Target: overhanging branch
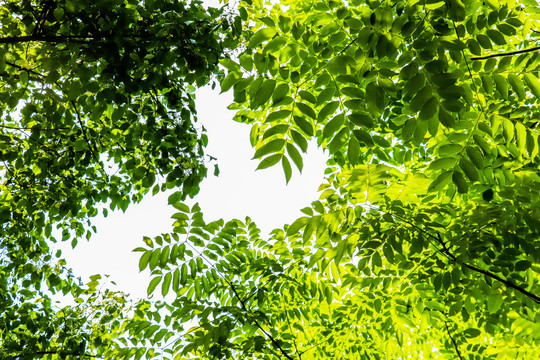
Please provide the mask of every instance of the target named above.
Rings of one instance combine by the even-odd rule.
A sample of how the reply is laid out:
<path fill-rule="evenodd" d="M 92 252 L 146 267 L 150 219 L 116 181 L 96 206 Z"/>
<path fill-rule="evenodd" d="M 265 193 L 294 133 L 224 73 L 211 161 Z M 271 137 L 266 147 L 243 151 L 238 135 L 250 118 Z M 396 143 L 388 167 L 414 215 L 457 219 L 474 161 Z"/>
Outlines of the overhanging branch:
<path fill-rule="evenodd" d="M 509 52 L 494 54 L 492 54 L 484 56 L 476 57 L 472 57 L 471 60 L 485 60 L 491 58 L 506 56 L 511 56 L 520 54 L 525 53 L 532 52 L 540 50 L 540 46 L 539 46 L 531 48 Z"/>

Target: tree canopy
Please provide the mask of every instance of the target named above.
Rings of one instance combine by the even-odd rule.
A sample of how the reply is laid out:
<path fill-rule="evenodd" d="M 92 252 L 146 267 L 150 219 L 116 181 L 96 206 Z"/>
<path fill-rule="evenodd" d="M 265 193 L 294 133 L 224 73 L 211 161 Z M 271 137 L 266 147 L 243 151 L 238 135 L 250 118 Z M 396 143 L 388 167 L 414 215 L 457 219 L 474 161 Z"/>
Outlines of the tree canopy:
<path fill-rule="evenodd" d="M 2 179 L 0 186 L 0 353 L 1 359 L 33 358 L 38 355 L 85 354 L 85 348 L 100 346 L 100 337 L 112 319 L 122 313 L 124 298 L 119 294 L 98 294 L 95 290 L 97 284 L 81 287 L 58 254 L 50 254 L 51 242 L 71 240 L 74 247 L 80 239 L 89 239 L 92 232 L 90 219 L 96 215 L 100 204 L 124 210 L 133 202 L 139 202 L 145 193 L 174 188 L 182 188 L 182 198 L 197 194 L 199 181 L 207 174 L 203 150 L 208 139 L 195 126 L 194 89 L 209 82 L 218 65 L 218 60 L 233 43 L 234 18 L 222 10 L 202 7 L 201 2 L 109 0 L 91 1 L 9 0 L 0 5 L 0 172 Z M 69 293 L 79 305 L 54 312 L 49 296 L 51 292 Z"/>
<path fill-rule="evenodd" d="M 238 18 L 243 30 L 237 52 L 222 58 L 221 90 L 234 92 L 235 120 L 250 124 L 254 157 L 260 160 L 259 169 L 281 165 L 287 182 L 293 175 L 293 165 L 301 172 L 308 141 L 313 139 L 331 154 L 319 199 L 302 210 L 304 216 L 264 237 L 250 218 L 206 222 L 198 205 L 187 207 L 182 201 L 187 192 L 180 190 L 168 199 L 176 209 L 172 233 L 146 239 L 136 250 L 141 252 L 140 269 L 152 271 L 148 292 L 165 301 L 145 300 L 136 305 L 131 315 L 101 334 L 109 346 L 89 350 L 105 358 L 220 359 L 402 359 L 407 358 L 490 359 L 533 359 L 540 351 L 540 239 L 538 109 L 540 100 L 539 5 L 535 0 L 328 1 L 295 0 L 267 3 L 257 0 L 243 0 L 238 3 Z"/>

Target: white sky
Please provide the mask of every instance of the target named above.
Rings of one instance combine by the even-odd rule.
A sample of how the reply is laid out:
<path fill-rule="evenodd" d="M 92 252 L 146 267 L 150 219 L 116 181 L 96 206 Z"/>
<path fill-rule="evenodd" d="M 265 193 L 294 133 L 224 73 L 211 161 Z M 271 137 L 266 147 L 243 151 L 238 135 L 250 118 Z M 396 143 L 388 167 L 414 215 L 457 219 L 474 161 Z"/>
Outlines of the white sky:
<path fill-rule="evenodd" d="M 300 209 L 317 199 L 317 188 L 322 183 L 326 158 L 321 150 L 310 144 L 308 155 L 304 160 L 304 168 L 301 176 L 295 169 L 290 183 L 285 186 L 285 178 L 280 164 L 268 169 L 255 171 L 259 161 L 251 159 L 254 152 L 249 142 L 250 126 L 232 121 L 233 112 L 226 109 L 233 97 L 230 93 L 218 95 L 218 89 L 212 91 L 208 87 L 197 91 L 197 106 L 199 121 L 206 127 L 209 143 L 205 152 L 217 158 L 220 170 L 219 177 L 213 177 L 213 164 L 209 169 L 208 177 L 202 182 L 200 194 L 190 203 L 199 202 L 207 221 L 222 218 L 226 220 L 233 218 L 244 219 L 246 215 L 254 220 L 264 233 L 293 221 L 301 215 Z M 82 239 L 73 251 L 68 242 L 56 246 L 62 250 L 68 264 L 77 276 L 82 276 L 85 281 L 93 274 L 110 274 L 110 281 L 115 281 L 119 289 L 137 298 L 145 297 L 149 280 L 148 273 L 139 274 L 138 265 L 140 253 L 132 253 L 133 249 L 142 245 L 142 236 L 154 236 L 172 231 L 172 221 L 170 217 L 176 210 L 167 204 L 168 194 L 161 193 L 152 197 L 150 193 L 140 204 L 130 206 L 125 214 L 120 211 L 110 212 L 107 218 L 99 216 L 92 220 L 98 231 L 88 242 Z"/>

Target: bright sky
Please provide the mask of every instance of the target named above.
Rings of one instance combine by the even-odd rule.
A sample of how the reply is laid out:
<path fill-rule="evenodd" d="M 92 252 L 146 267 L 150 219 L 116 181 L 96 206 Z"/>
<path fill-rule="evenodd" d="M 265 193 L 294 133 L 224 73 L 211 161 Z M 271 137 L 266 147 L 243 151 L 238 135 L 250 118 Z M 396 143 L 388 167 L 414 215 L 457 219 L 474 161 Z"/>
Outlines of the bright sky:
<path fill-rule="evenodd" d="M 259 161 L 251 159 L 254 152 L 249 142 L 250 126 L 232 121 L 233 112 L 226 109 L 232 98 L 232 94 L 218 95 L 218 91 L 205 88 L 197 91 L 197 105 L 199 121 L 206 127 L 209 142 L 206 153 L 217 158 L 220 170 L 219 177 L 213 177 L 213 164 L 209 170 L 209 176 L 202 182 L 200 194 L 190 203 L 199 202 L 207 221 L 222 218 L 226 220 L 233 218 L 243 219 L 248 216 L 256 222 L 264 233 L 293 221 L 301 215 L 300 209 L 317 199 L 317 188 L 322 183 L 326 158 L 320 149 L 311 144 L 308 152 L 309 156 L 305 158 L 303 172 L 293 171 L 293 177 L 287 186 L 280 164 L 269 169 L 255 171 Z M 148 273 L 139 274 L 138 265 L 140 253 L 132 253 L 133 249 L 142 245 L 143 236 L 154 236 L 172 231 L 172 221 L 170 217 L 176 210 L 167 204 L 168 194 L 159 194 L 153 197 L 149 194 L 140 204 L 130 206 L 125 214 L 120 211 L 110 212 L 107 218 L 97 217 L 92 220 L 98 231 L 88 243 L 82 239 L 73 251 L 68 242 L 56 246 L 61 249 L 69 265 L 77 276 L 82 276 L 85 281 L 93 274 L 110 274 L 110 280 L 116 282 L 118 289 L 132 294 L 136 298 L 145 297 L 149 278 Z"/>

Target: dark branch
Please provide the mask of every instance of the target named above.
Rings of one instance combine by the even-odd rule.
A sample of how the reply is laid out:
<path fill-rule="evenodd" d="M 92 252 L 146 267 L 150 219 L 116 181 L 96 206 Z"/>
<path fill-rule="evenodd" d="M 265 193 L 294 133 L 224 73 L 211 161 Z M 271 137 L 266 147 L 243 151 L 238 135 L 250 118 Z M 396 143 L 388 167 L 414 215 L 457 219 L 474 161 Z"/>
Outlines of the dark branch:
<path fill-rule="evenodd" d="M 540 297 L 513 283 L 500 277 L 495 274 L 472 265 L 463 262 L 463 266 L 465 266 L 471 270 L 475 271 L 500 282 L 506 286 L 515 290 L 527 296 L 532 299 L 536 302 L 540 304 Z M 404 218 L 396 214 L 393 214 L 404 222 L 432 238 L 442 245 L 442 249 L 435 247 L 438 251 L 454 262 L 456 261 L 456 256 L 452 254 L 446 245 L 438 232 L 436 236 L 414 224 L 408 221 Z"/>
<path fill-rule="evenodd" d="M 448 334 L 459 358 L 459 359 L 463 360 L 463 359 L 460 352 L 456 342 L 454 338 L 453 338 L 451 334 L 448 326 L 446 320 L 445 322 L 445 326 Z"/>
<path fill-rule="evenodd" d="M 19 354 L 11 356 L 9 359 L 14 360 L 30 356 L 34 357 L 38 356 L 39 357 L 46 355 L 51 355 L 58 354 L 60 350 L 52 350 L 50 351 L 40 351 L 31 353 Z M 75 354 L 69 354 L 69 355 L 82 357 L 97 358 L 96 356 L 88 354 L 79 354 L 73 353 Z"/>
<path fill-rule="evenodd" d="M 251 319 L 253 320 L 255 324 L 259 329 L 272 343 L 282 354 L 284 357 L 290 360 L 294 360 L 281 346 L 277 341 L 277 340 L 272 337 L 272 335 L 267 332 L 260 324 L 255 318 Z M 248 308 L 247 307 L 242 299 L 236 290 L 235 286 L 229 281 L 225 279 L 228 283 L 234 293 L 235 297 L 237 298 L 241 305 L 243 310 L 247 312 L 249 312 Z"/>
<path fill-rule="evenodd" d="M 0 38 L 0 44 L 6 44 L 23 43 L 36 41 L 37 42 L 62 43 L 67 42 L 87 43 L 91 41 L 87 38 L 79 36 L 64 36 L 42 35 L 27 35 L 25 36 L 20 36 L 6 37 Z"/>
<path fill-rule="evenodd" d="M 509 287 L 529 297 L 538 303 L 540 303 L 540 297 L 528 291 L 517 285 L 494 274 L 482 269 L 475 267 L 475 266 L 464 263 L 463 265 L 472 270 L 482 274 L 500 282 Z"/>
<path fill-rule="evenodd" d="M 525 53 L 532 52 L 540 50 L 540 46 L 539 46 L 531 48 L 509 52 L 489 55 L 477 57 L 472 57 L 471 60 L 483 60 L 496 57 L 509 56 Z"/>

